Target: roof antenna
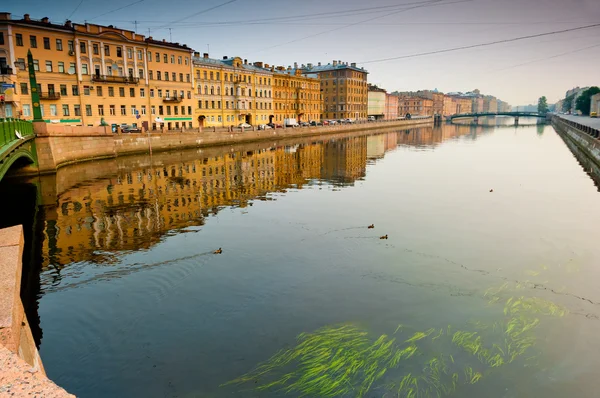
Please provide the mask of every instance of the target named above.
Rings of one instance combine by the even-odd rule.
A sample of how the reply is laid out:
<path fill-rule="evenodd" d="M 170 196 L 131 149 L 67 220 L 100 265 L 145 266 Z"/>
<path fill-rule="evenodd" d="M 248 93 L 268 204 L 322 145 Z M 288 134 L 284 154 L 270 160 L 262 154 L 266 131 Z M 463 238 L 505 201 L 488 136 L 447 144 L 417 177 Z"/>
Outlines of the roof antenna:
<path fill-rule="evenodd" d="M 138 21 L 133 21 L 133 22 L 135 26 L 135 28 L 134 28 L 136 35 L 137 33 L 137 29 Z"/>
<path fill-rule="evenodd" d="M 171 33 L 172 28 L 168 28 L 169 30 L 170 42 L 172 42 L 172 31 Z"/>

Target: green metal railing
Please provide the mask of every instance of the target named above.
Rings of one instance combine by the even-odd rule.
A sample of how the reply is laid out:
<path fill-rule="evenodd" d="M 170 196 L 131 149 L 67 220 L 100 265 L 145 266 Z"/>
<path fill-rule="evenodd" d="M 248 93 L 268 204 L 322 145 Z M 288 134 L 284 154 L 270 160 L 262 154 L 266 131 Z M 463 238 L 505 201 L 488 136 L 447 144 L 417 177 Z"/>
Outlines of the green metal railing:
<path fill-rule="evenodd" d="M 11 143 L 11 142 L 20 140 L 34 135 L 33 125 L 31 122 L 19 119 L 9 118 L 4 119 L 0 118 L 0 148 Z"/>

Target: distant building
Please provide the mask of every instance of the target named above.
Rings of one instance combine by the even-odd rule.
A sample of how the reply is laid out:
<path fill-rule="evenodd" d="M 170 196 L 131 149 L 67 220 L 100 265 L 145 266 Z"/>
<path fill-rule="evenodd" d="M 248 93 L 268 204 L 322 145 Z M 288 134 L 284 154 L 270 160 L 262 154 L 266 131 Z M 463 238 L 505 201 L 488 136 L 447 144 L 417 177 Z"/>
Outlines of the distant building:
<path fill-rule="evenodd" d="M 368 110 L 367 114 L 370 118 L 372 115 L 375 119 L 382 120 L 385 118 L 386 102 L 386 91 L 374 85 L 368 85 Z"/>
<path fill-rule="evenodd" d="M 400 116 L 405 116 L 409 114 L 412 116 L 431 116 L 433 111 L 433 100 L 425 98 L 413 96 L 411 97 L 406 96 L 404 97 L 399 97 L 398 106 L 398 112 Z"/>
<path fill-rule="evenodd" d="M 317 75 L 321 82 L 321 86 L 324 106 L 323 115 L 324 119 L 340 119 L 344 118 L 361 119 L 366 119 L 368 110 L 367 71 L 363 68 L 357 67 L 356 63 L 349 63 L 336 60 L 332 63 L 325 65 L 316 65 L 310 64 L 303 65 L 299 68 L 303 74 Z M 298 67 L 296 63 L 292 72 Z"/>
<path fill-rule="evenodd" d="M 596 114 L 600 113 L 600 93 L 596 94 L 591 97 L 590 115 L 591 113 L 592 112 L 596 112 Z"/>

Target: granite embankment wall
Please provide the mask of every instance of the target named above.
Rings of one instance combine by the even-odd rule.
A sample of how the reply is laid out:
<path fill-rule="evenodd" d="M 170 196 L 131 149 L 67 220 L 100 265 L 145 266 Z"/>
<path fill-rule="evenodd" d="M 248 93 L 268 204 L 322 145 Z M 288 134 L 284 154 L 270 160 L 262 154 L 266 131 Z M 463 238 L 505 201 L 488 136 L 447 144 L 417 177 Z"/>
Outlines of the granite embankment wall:
<path fill-rule="evenodd" d="M 29 396 L 52 397 L 67 397 L 72 396 L 47 379 L 29 324 L 26 317 L 20 295 L 24 238 L 22 226 L 16 226 L 0 230 L 0 396 L 22 397 Z"/>
<path fill-rule="evenodd" d="M 39 170 L 40 174 L 54 173 L 61 166 L 90 160 L 112 158 L 126 155 L 147 153 L 151 150 L 157 152 L 179 149 L 229 145 L 265 141 L 277 141 L 288 138 L 308 137 L 362 131 L 410 128 L 433 124 L 433 119 L 422 119 L 420 120 L 405 120 L 336 126 L 325 126 L 305 128 L 293 128 L 242 132 L 238 130 L 233 132 L 221 131 L 194 131 L 133 134 L 113 134 L 109 127 L 73 127 L 39 123 L 34 123 Z"/>
<path fill-rule="evenodd" d="M 595 163 L 596 166 L 600 166 L 600 131 L 583 125 L 577 124 L 561 118 L 555 115 L 552 119 L 552 124 L 556 131 L 566 140 L 568 140 L 580 150 L 579 156 L 583 153 L 588 157 L 591 162 Z"/>

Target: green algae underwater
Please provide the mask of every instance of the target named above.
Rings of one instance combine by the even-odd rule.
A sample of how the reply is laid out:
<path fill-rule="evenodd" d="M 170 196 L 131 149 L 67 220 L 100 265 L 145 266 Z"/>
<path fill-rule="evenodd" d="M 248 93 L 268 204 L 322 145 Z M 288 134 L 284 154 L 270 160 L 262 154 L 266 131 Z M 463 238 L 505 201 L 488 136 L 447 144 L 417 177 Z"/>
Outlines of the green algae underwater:
<path fill-rule="evenodd" d="M 461 387 L 475 384 L 485 377 L 491 377 L 495 371 L 516 361 L 529 361 L 536 358 L 536 330 L 540 324 L 568 314 L 565 308 L 545 299 L 513 294 L 528 287 L 529 282 L 511 284 L 507 282 L 500 286 L 488 289 L 483 296 L 498 312 L 501 319 L 495 322 L 470 321 L 467 328 L 455 329 L 452 325 L 407 333 L 408 327 L 401 324 L 389 335 L 371 336 L 368 332 L 353 324 L 340 324 L 323 327 L 313 332 L 298 334 L 296 347 L 280 351 L 248 373 L 222 385 L 265 392 L 269 391 L 303 397 L 361 397 L 370 396 L 415 398 L 450 396 Z"/>

